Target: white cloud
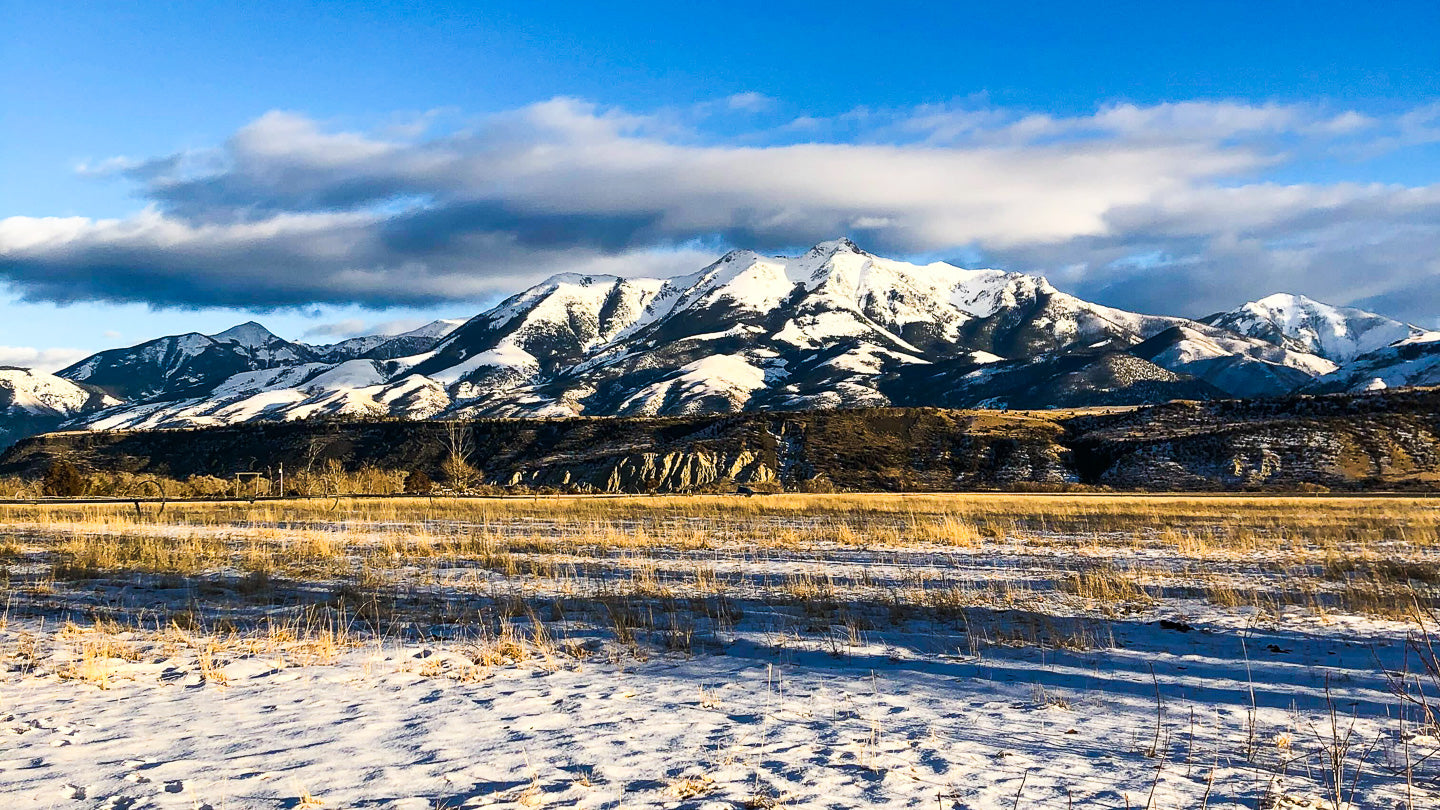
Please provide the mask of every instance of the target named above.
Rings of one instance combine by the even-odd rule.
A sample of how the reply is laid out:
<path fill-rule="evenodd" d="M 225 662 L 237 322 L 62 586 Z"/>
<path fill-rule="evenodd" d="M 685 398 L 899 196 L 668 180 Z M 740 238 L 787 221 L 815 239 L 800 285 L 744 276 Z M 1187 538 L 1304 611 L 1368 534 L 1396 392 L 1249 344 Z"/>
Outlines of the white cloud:
<path fill-rule="evenodd" d="M 708 136 L 665 112 L 649 115 L 561 97 L 485 119 L 472 129 L 431 136 L 427 127 L 389 127 L 384 135 L 334 131 L 296 112 L 267 112 L 217 148 L 114 166 L 137 183 L 151 206 L 124 220 L 12 217 L 0 221 L 0 275 L 28 299 L 142 301 L 161 306 L 236 305 L 259 309 L 327 302 L 380 306 L 474 299 L 565 271 L 630 274 L 691 270 L 725 245 L 779 250 L 849 233 L 876 250 L 900 254 L 976 250 L 1007 261 L 1014 269 L 1065 270 L 1065 277 L 1102 292 L 1137 270 L 1131 254 L 1159 256 L 1145 267 L 1197 267 L 1223 256 L 1235 266 L 1208 278 L 1211 291 L 1303 277 L 1277 267 L 1318 268 L 1366 243 L 1440 249 L 1425 239 L 1440 218 L 1435 187 L 1266 183 L 1265 172 L 1288 161 L 1296 144 L 1320 150 L 1361 137 L 1392 148 L 1427 138 L 1437 114 L 1427 108 L 1386 119 L 1304 105 L 1183 102 L 1156 105 L 1110 104 L 1088 115 L 1057 116 L 998 108 L 933 106 L 897 111 L 858 109 L 842 116 L 730 137 Z M 1413 280 L 1413 270 L 1395 266 L 1373 283 L 1377 296 Z M 771 104 L 760 94 L 742 94 L 724 102 L 737 111 Z"/>
<path fill-rule="evenodd" d="M 758 92 L 751 91 L 734 94 L 728 97 L 725 102 L 730 109 L 745 112 L 761 112 L 772 108 L 775 104 L 775 99 Z"/>
<path fill-rule="evenodd" d="M 90 353 L 80 349 L 62 348 L 43 348 L 0 346 L 0 366 L 12 366 L 32 369 L 47 372 L 55 372 L 86 358 Z"/>

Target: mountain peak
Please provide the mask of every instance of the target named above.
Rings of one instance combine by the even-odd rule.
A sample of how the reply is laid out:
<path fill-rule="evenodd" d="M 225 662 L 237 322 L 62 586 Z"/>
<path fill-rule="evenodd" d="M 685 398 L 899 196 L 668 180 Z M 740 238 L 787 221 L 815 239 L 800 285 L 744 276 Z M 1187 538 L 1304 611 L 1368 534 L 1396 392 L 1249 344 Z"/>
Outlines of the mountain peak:
<path fill-rule="evenodd" d="M 247 347 L 262 347 L 277 337 L 262 325 L 254 321 L 248 321 L 211 336 L 215 341 L 235 343 Z"/>
<path fill-rule="evenodd" d="M 1251 302 L 1254 305 L 1271 309 L 1278 309 L 1290 307 L 1323 304 L 1302 294 L 1277 292 Z"/>
<path fill-rule="evenodd" d="M 465 323 L 467 319 L 437 319 L 419 327 L 391 337 L 444 337 Z"/>
<path fill-rule="evenodd" d="M 754 251 L 747 249 L 732 249 L 720 257 L 711 267 L 737 263 L 744 263 L 749 264 L 764 258 L 759 254 Z"/>
<path fill-rule="evenodd" d="M 552 286 L 560 284 L 569 284 L 587 286 L 598 284 L 605 285 L 613 284 L 620 277 L 609 274 L 581 273 L 573 272 L 561 272 L 551 276 L 544 281 L 541 286 Z"/>
<path fill-rule="evenodd" d="M 1330 305 L 1299 294 L 1275 293 L 1227 312 L 1208 317 L 1205 322 L 1244 335 L 1323 357 L 1337 363 L 1347 363 L 1362 355 L 1395 343 L 1424 336 L 1426 332 L 1418 327 L 1360 309 Z"/>
<path fill-rule="evenodd" d="M 846 236 L 821 242 L 812 247 L 810 252 L 815 254 L 828 256 L 846 252 L 865 255 L 869 255 Z"/>

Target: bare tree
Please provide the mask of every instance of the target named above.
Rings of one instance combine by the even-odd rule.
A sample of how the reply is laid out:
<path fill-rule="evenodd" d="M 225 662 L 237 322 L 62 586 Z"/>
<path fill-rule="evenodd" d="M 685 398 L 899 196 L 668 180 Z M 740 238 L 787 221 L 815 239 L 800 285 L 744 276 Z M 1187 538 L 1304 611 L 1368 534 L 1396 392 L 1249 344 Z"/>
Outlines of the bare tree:
<path fill-rule="evenodd" d="M 316 463 L 321 460 L 329 446 L 330 442 L 329 438 L 315 431 L 307 437 L 305 450 L 303 456 L 304 466 L 291 478 L 297 494 L 308 497 L 315 494 L 317 479 L 314 469 Z"/>
<path fill-rule="evenodd" d="M 472 428 L 468 424 L 458 421 L 446 422 L 445 447 L 447 454 L 442 466 L 442 470 L 453 488 L 458 491 L 467 491 L 475 485 L 481 474 L 470 462 L 475 449 Z"/>
<path fill-rule="evenodd" d="M 324 486 L 324 495 L 337 495 L 341 494 L 347 479 L 343 464 L 336 458 L 326 460 L 320 478 Z"/>

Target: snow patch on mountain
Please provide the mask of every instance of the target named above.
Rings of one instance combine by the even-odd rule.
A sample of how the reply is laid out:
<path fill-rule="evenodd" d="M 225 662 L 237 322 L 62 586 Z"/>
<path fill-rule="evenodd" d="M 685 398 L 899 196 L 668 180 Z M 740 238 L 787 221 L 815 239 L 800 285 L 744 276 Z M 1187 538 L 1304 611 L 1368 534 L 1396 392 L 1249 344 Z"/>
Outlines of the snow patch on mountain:
<path fill-rule="evenodd" d="M 1406 386 L 1421 386 L 1440 385 L 1440 341 L 1426 337 L 1400 342 L 1361 356 L 1332 373 L 1319 378 L 1307 386 L 1305 390 L 1320 393 L 1377 390 Z"/>
<path fill-rule="evenodd" d="M 663 411 L 681 414 L 702 412 L 706 410 L 742 410 L 755 391 L 765 387 L 765 372 L 740 357 L 732 355 L 711 355 L 684 365 L 670 378 L 645 386 L 624 401 L 618 411 L 623 415 L 654 415 Z M 671 398 L 682 403 L 678 409 L 664 407 Z M 725 406 L 716 407 L 716 399 L 724 401 Z"/>
<path fill-rule="evenodd" d="M 382 365 L 372 360 L 354 360 L 338 364 L 305 381 L 304 388 L 309 391 L 333 391 L 381 385 L 387 381 Z"/>
<path fill-rule="evenodd" d="M 500 368 L 524 370 L 528 373 L 538 371 L 539 365 L 533 356 L 512 344 L 480 352 L 455 365 L 430 374 L 428 378 L 444 384 L 455 384 L 480 369 Z"/>
<path fill-rule="evenodd" d="M 216 386 L 210 393 L 208 398 L 232 398 L 238 396 L 249 396 L 260 392 L 285 389 L 298 386 L 314 375 L 328 368 L 325 364 L 316 363 L 305 364 L 237 373 Z"/>

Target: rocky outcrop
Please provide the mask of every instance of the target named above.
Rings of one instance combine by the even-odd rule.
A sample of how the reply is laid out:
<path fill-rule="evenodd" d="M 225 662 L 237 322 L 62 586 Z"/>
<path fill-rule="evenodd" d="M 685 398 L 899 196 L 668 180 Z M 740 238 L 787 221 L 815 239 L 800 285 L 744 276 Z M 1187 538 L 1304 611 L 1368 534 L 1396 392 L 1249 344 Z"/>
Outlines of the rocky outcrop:
<path fill-rule="evenodd" d="M 639 453 L 610 459 L 597 463 L 558 464 L 510 471 L 502 477 L 492 478 L 492 483 L 510 487 L 573 489 L 602 492 L 676 492 L 699 491 L 723 485 L 766 485 L 776 483 L 777 478 L 772 459 L 767 461 L 762 454 L 748 449 L 732 453 L 701 450 Z"/>
<path fill-rule="evenodd" d="M 1074 420 L 1070 425 L 1081 480 L 1124 489 L 1185 490 L 1289 489 L 1315 485 L 1336 489 L 1429 489 L 1440 486 L 1440 390 L 1417 389 L 1399 392 L 1218 403 L 1173 403 L 1110 417 Z"/>

